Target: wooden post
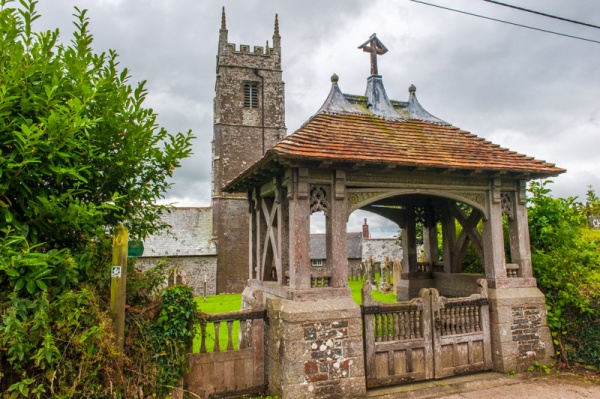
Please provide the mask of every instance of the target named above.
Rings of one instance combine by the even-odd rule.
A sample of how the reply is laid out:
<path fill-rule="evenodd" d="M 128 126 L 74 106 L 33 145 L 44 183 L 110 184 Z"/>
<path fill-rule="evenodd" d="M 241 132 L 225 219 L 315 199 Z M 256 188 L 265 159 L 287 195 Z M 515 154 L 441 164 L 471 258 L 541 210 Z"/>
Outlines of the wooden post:
<path fill-rule="evenodd" d="M 393 264 L 393 291 L 395 296 L 397 297 L 398 293 L 398 287 L 400 283 L 402 271 L 402 264 L 400 259 L 396 258 L 395 257 Z"/>
<path fill-rule="evenodd" d="M 442 216 L 441 214 L 442 222 L 443 257 L 444 271 L 446 273 L 452 273 L 456 271 L 456 266 L 453 261 L 455 255 L 456 241 L 456 232 L 455 219 L 451 212 L 449 203 L 445 203 L 441 208 Z"/>
<path fill-rule="evenodd" d="M 331 286 L 338 288 L 348 286 L 348 268 L 347 235 L 346 229 L 347 219 L 347 206 L 345 194 L 345 172 L 341 170 L 336 170 L 334 180 L 330 202 L 331 208 L 327 220 L 326 243 L 327 258 L 331 265 L 332 273 Z"/>
<path fill-rule="evenodd" d="M 293 289 L 307 289 L 311 288 L 310 259 L 310 202 L 309 193 L 310 187 L 308 182 L 309 172 L 307 168 L 298 168 L 294 175 L 295 182 L 293 182 L 291 193 L 293 198 L 289 198 L 289 205 L 288 209 L 289 215 L 289 271 L 290 281 L 289 286 Z"/>
<path fill-rule="evenodd" d="M 124 226 L 120 225 L 114 229 L 113 238 L 112 263 L 111 272 L 111 310 L 114 315 L 113 324 L 113 328 L 116 338 L 117 349 L 121 355 L 123 353 L 124 341 L 125 312 L 126 296 L 127 263 L 128 241 L 128 230 Z"/>

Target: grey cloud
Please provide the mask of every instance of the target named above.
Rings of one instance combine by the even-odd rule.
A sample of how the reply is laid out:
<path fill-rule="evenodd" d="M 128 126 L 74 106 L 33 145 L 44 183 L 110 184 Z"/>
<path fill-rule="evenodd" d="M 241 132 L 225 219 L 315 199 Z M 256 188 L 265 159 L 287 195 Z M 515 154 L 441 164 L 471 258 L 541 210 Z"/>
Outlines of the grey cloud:
<path fill-rule="evenodd" d="M 318 109 L 328 94 L 332 72 L 340 75 L 340 86 L 345 93 L 363 94 L 368 73 L 368 57 L 355 48 L 375 31 L 390 50 L 379 62 L 389 97 L 405 101 L 408 85 L 415 83 L 420 103 L 431 113 L 464 129 L 520 152 L 553 162 L 570 171 L 555 180 L 554 193 L 563 196 L 584 196 L 588 183 L 600 187 L 600 161 L 596 154 L 600 144 L 597 96 L 600 80 L 598 69 L 598 45 L 503 25 L 408 2 L 388 1 L 322 1 L 284 2 L 276 0 L 224 1 L 167 1 L 115 0 L 82 3 L 89 9 L 90 28 L 95 37 L 94 48 L 101 52 L 113 47 L 120 55 L 121 66 L 130 68 L 133 83 L 148 79 L 148 103 L 159 115 L 158 122 L 173 133 L 192 129 L 197 138 L 194 143 L 194 154 L 174 176 L 175 186 L 168 195 L 192 203 L 210 204 L 210 162 L 216 50 L 222 4 L 226 7 L 230 42 L 261 46 L 272 37 L 274 14 L 279 13 L 283 52 L 287 126 L 290 134 Z M 600 35 L 594 30 L 530 15 L 483 2 L 459 0 L 450 3 L 437 0 L 438 4 L 599 40 Z M 584 0 L 576 2 L 523 0 L 518 5 L 587 22 L 600 13 L 600 4 L 594 0 Z M 71 40 L 73 4 L 82 4 L 75 0 L 54 0 L 38 4 L 41 13 L 40 28 L 60 27 L 64 41 Z"/>

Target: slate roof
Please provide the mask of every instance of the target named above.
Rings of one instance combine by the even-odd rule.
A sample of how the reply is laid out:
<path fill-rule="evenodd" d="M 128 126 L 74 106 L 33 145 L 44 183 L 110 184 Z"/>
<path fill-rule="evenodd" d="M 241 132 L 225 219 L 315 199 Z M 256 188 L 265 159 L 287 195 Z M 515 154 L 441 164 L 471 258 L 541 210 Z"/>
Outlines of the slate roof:
<path fill-rule="evenodd" d="M 271 174 L 272 167 L 294 161 L 337 163 L 352 165 L 388 166 L 448 170 L 462 170 L 466 172 L 503 172 L 529 179 L 555 176 L 566 171 L 551 163 L 511 151 L 466 131 L 457 128 L 430 114 L 418 103 L 414 85 L 409 90 L 409 102 L 389 101 L 379 75 L 374 75 L 369 78 L 366 96 L 344 95 L 338 87 L 336 75 L 332 79 L 332 89 L 327 99 L 319 111 L 294 133 L 282 140 L 255 164 L 226 185 L 226 191 L 240 191 L 248 189 L 260 176 L 251 176 L 257 173 Z"/>
<path fill-rule="evenodd" d="M 171 212 L 163 215 L 162 219 L 171 226 L 176 237 L 171 236 L 165 232 L 147 237 L 144 241 L 144 253 L 142 257 L 187 256 L 212 256 L 216 255 L 216 248 L 215 244 L 212 240 L 212 207 L 199 208 L 195 207 L 176 207 L 171 209 Z"/>
<path fill-rule="evenodd" d="M 325 234 L 310 234 L 310 259 L 326 259 L 326 253 Z M 348 259 L 362 259 L 362 233 L 358 233 L 347 233 L 347 245 Z"/>

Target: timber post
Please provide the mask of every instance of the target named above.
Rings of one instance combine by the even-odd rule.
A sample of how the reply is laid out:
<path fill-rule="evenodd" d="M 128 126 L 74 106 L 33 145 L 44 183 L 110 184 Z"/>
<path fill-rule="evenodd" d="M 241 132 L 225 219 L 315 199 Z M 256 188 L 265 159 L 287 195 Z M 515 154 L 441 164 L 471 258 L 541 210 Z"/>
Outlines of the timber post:
<path fill-rule="evenodd" d="M 127 263 L 128 251 L 128 229 L 121 224 L 114 229 L 112 247 L 111 285 L 111 298 L 110 307 L 113 314 L 113 330 L 115 334 L 118 353 L 123 354 L 124 344 L 125 311 L 126 299 Z"/>

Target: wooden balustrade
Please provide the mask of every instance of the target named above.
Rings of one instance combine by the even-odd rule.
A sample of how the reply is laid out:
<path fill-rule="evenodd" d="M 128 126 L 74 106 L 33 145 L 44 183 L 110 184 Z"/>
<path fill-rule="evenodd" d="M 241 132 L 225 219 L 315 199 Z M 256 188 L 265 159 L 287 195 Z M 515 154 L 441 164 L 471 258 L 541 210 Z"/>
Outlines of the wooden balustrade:
<path fill-rule="evenodd" d="M 375 342 L 383 342 L 405 340 L 419 338 L 423 337 L 422 327 L 420 322 L 421 318 L 421 310 L 401 310 L 387 311 L 383 309 L 379 309 L 380 313 L 376 313 L 372 315 L 373 319 L 374 333 Z"/>
<path fill-rule="evenodd" d="M 480 312 L 480 304 L 474 304 L 465 306 L 447 307 L 439 310 L 436 315 L 436 328 L 439 329 L 442 336 L 470 333 L 473 332 L 478 332 L 482 330 Z"/>

